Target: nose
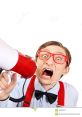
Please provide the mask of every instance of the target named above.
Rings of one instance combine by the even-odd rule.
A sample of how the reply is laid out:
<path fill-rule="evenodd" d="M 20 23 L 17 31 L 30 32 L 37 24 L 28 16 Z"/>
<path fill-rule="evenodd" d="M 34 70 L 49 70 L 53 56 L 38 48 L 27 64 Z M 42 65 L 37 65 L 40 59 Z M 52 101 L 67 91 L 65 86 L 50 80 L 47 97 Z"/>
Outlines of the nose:
<path fill-rule="evenodd" d="M 52 56 L 45 62 L 49 65 L 53 65 L 55 63 Z"/>

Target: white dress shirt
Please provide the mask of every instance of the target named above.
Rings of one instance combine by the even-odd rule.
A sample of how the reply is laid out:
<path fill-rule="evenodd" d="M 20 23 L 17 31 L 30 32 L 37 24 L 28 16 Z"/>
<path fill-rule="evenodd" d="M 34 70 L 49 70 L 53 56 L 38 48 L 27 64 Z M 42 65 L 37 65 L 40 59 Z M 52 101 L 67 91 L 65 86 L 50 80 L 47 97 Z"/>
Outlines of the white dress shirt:
<path fill-rule="evenodd" d="M 65 93 L 65 103 L 64 107 L 75 107 L 77 103 L 78 96 L 78 92 L 77 91 L 74 87 L 67 83 L 64 83 Z M 25 81 L 25 79 L 24 78 L 20 79 L 18 76 L 17 80 L 17 84 L 15 88 L 13 90 L 10 95 L 10 97 L 12 97 L 16 99 L 21 98 L 23 95 L 23 84 L 24 86 L 24 93 L 25 95 L 28 85 L 29 87 L 29 83 L 31 79 L 32 78 L 27 79 L 26 82 Z M 44 94 L 43 97 L 38 100 L 35 98 L 34 94 L 34 92 L 31 100 L 30 107 L 35 108 L 39 107 L 42 108 L 52 108 L 57 107 L 57 101 L 59 99 L 56 99 L 56 101 L 54 103 L 50 104 L 50 103 L 46 101 L 46 98 Z M 9 101 L 9 97 L 8 99 L 4 101 L 0 101 L 0 107 L 22 107 L 23 101 L 18 103 L 19 102 L 14 102 L 10 100 Z M 42 86 L 36 77 L 34 84 L 35 90 L 39 90 L 44 92 L 46 91 Z M 47 92 L 55 94 L 59 94 L 58 93 L 60 86 L 58 81 L 55 86 L 49 90 Z M 24 83 L 24 81 L 25 82 L 25 86 Z"/>

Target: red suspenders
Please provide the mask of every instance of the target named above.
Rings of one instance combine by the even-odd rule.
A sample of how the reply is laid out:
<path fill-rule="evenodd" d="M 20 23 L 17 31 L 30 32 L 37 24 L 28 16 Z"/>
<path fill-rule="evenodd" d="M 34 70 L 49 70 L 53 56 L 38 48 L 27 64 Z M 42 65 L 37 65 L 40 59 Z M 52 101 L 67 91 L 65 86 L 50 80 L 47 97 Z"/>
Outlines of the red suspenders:
<path fill-rule="evenodd" d="M 36 76 L 34 75 L 31 80 L 26 92 L 26 95 L 24 100 L 23 107 L 29 107 L 30 105 L 30 104 L 34 90 L 34 83 Z M 64 85 L 63 82 L 59 81 L 60 87 L 58 94 L 58 106 L 64 106 L 64 102 L 65 94 L 63 93 L 65 93 L 64 89 Z"/>
<path fill-rule="evenodd" d="M 65 95 L 65 91 L 63 82 L 59 81 L 60 87 L 58 94 L 58 106 L 64 106 Z"/>
<path fill-rule="evenodd" d="M 29 107 L 30 105 L 30 104 L 34 90 L 34 83 L 36 76 L 34 75 L 31 80 L 26 92 L 25 99 L 24 100 L 23 107 Z"/>

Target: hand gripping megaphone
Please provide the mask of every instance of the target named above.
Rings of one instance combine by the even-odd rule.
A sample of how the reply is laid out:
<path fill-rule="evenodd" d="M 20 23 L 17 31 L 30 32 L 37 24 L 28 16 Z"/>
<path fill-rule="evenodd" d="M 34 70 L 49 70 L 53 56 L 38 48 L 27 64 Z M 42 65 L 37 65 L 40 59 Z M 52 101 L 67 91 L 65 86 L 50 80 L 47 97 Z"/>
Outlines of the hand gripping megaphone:
<path fill-rule="evenodd" d="M 18 73 L 22 75 L 23 77 L 28 78 L 32 76 L 35 72 L 36 68 L 36 64 L 35 63 L 31 58 L 24 55 L 19 52 L 11 47 L 1 39 L 0 40 L 0 68 L 4 69 L 5 70 L 10 70 Z"/>

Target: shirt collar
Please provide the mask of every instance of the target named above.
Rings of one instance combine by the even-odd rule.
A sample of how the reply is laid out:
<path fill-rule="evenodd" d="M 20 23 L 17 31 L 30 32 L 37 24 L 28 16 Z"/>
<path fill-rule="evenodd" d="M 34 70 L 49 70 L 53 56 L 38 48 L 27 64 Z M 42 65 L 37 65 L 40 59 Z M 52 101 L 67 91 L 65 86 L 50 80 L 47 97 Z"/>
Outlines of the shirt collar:
<path fill-rule="evenodd" d="M 58 93 L 60 86 L 58 81 L 55 86 L 54 86 L 49 90 L 46 92 L 52 93 L 58 95 Z M 35 90 L 39 90 L 45 92 L 46 91 L 43 86 L 42 86 L 37 78 L 36 76 L 35 82 L 34 86 L 35 84 Z"/>

